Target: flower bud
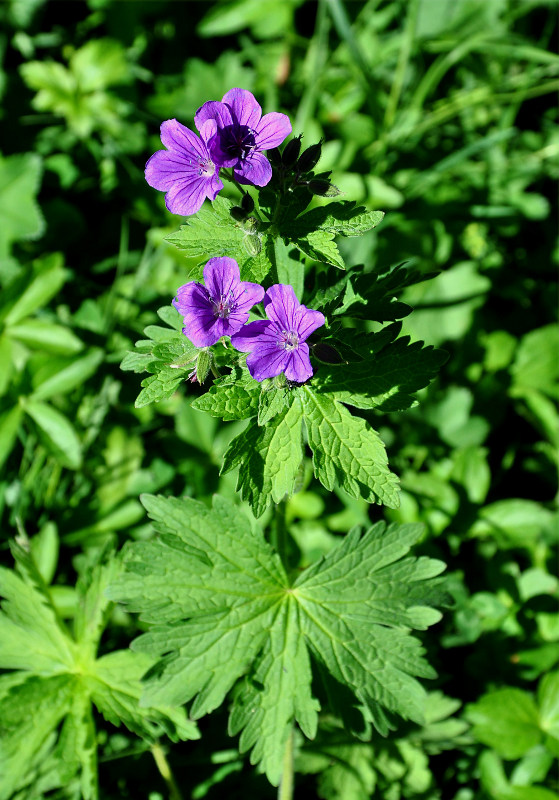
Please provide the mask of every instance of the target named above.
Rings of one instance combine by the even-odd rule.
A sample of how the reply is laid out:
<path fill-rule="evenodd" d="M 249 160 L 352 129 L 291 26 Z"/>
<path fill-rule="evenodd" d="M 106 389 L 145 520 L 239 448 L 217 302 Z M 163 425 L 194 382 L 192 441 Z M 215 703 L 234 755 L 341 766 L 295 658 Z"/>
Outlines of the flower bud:
<path fill-rule="evenodd" d="M 243 245 L 249 256 L 253 257 L 257 256 L 261 252 L 262 246 L 261 240 L 260 236 L 252 234 L 246 234 L 243 239 Z"/>
<path fill-rule="evenodd" d="M 247 212 L 242 207 L 238 206 L 233 206 L 230 210 L 230 214 L 233 219 L 239 222 L 244 222 L 245 218 L 246 220 Z"/>
<path fill-rule="evenodd" d="M 341 191 L 334 185 L 329 183 L 329 181 L 321 179 L 313 179 L 308 182 L 307 187 L 312 194 L 324 197 L 335 197 L 341 194 Z"/>
<path fill-rule="evenodd" d="M 267 151 L 267 155 L 268 159 L 272 165 L 277 167 L 281 165 L 282 161 L 282 157 L 279 148 L 275 147 Z"/>
<path fill-rule="evenodd" d="M 338 364 L 347 363 L 337 350 L 330 344 L 325 342 L 319 342 L 311 347 L 314 356 L 323 363 L 333 365 Z"/>
<path fill-rule="evenodd" d="M 243 196 L 241 203 L 241 207 L 246 213 L 250 214 L 254 209 L 254 201 L 250 194 L 246 193 Z"/>
<path fill-rule="evenodd" d="M 285 147 L 281 156 L 283 165 L 288 168 L 293 167 L 299 156 L 301 147 L 301 135 L 292 139 Z"/>
<path fill-rule="evenodd" d="M 254 217 L 248 217 L 244 222 L 243 229 L 247 235 L 255 235 L 257 232 L 260 226 L 259 220 Z"/>
<path fill-rule="evenodd" d="M 303 152 L 297 163 L 297 170 L 301 173 L 306 173 L 312 170 L 316 165 L 321 157 L 322 145 L 322 140 L 319 143 L 312 145 Z"/>
<path fill-rule="evenodd" d="M 207 377 L 211 367 L 212 356 L 210 351 L 206 348 L 200 350 L 198 356 L 196 364 L 195 377 L 199 384 L 203 384 Z"/>

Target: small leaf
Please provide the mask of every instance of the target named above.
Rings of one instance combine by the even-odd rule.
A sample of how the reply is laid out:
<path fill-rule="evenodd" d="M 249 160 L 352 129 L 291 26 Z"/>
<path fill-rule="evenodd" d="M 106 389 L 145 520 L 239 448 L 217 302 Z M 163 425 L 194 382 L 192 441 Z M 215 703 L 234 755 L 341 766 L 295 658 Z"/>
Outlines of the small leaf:
<path fill-rule="evenodd" d="M 329 396 L 316 393 L 307 384 L 301 394 L 310 447 L 313 451 L 313 465 L 316 476 L 329 491 L 339 485 L 353 497 L 362 497 L 369 503 L 382 503 L 394 509 L 399 506 L 398 479 L 389 469 L 385 448 L 378 434 L 362 419 L 352 416 L 345 407 Z"/>
<path fill-rule="evenodd" d="M 246 374 L 244 378 L 233 382 L 228 378 L 216 381 L 209 391 L 192 402 L 192 407 L 200 411 L 204 411 L 214 416 L 219 417 L 226 421 L 245 419 L 255 416 L 258 412 L 260 391 L 260 385 Z"/>
<path fill-rule="evenodd" d="M 291 407 L 282 414 L 276 416 L 262 428 L 250 423 L 246 429 L 231 442 L 225 454 L 222 472 L 228 472 L 239 466 L 237 486 L 244 500 L 250 503 L 256 516 L 261 516 L 271 501 L 278 502 L 285 496 L 292 493 L 303 456 L 301 423 L 302 415 L 300 401 L 294 397 Z"/>
<path fill-rule="evenodd" d="M 38 432 L 45 445 L 62 465 L 71 469 L 79 469 L 82 462 L 81 444 L 74 428 L 68 419 L 53 407 L 37 400 L 29 399 L 25 401 L 24 410 L 37 426 Z"/>
<path fill-rule="evenodd" d="M 186 369 L 177 370 L 168 367 L 163 369 L 159 372 L 143 380 L 141 384 L 143 388 L 135 402 L 135 407 L 140 408 L 155 403 L 172 396 L 179 386 L 184 380 Z"/>

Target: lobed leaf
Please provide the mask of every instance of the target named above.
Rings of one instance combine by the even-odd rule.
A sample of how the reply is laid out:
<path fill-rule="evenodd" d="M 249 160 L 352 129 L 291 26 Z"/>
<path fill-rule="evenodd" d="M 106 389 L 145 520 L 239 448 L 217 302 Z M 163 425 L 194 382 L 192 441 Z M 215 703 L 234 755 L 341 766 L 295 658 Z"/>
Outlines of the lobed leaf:
<path fill-rule="evenodd" d="M 161 537 L 129 546 L 124 571 L 110 590 L 111 597 L 126 602 L 130 610 L 138 611 L 154 626 L 133 644 L 159 661 L 146 677 L 144 702 L 169 704 L 191 702 L 190 715 L 196 718 L 216 708 L 239 678 L 244 679 L 235 691 L 229 725 L 230 733 L 241 733 L 240 750 L 252 749 L 251 762 L 261 764 L 271 782 L 277 785 L 281 772 L 283 749 L 294 720 L 308 738 L 315 735 L 319 706 L 312 689 L 310 655 L 361 705 L 383 734 L 390 727 L 384 709 L 418 721 L 423 717 L 424 693 L 414 676 L 432 677 L 434 673 L 424 660 L 420 643 L 410 635 L 416 607 L 430 607 L 441 599 L 436 577 L 443 566 L 428 559 L 404 558 L 413 542 L 421 535 L 421 526 L 375 525 L 362 537 L 356 529 L 341 545 L 302 574 L 291 586 L 281 564 L 259 529 L 253 529 L 234 504 L 215 496 L 212 510 L 195 500 L 145 496 L 144 502 Z"/>

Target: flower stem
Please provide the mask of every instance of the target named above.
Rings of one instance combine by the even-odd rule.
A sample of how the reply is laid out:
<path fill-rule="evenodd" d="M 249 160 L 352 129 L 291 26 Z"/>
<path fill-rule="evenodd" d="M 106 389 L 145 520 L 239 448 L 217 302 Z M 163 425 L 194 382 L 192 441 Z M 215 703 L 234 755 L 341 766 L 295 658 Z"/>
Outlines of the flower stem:
<path fill-rule="evenodd" d="M 292 725 L 286 744 L 284 754 L 282 776 L 278 791 L 278 800 L 292 800 L 293 796 L 294 782 L 294 763 L 293 755 L 294 733 Z"/>
<path fill-rule="evenodd" d="M 184 800 L 174 778 L 173 774 L 162 747 L 157 743 L 150 748 L 158 769 L 166 784 L 169 792 L 169 800 Z"/>

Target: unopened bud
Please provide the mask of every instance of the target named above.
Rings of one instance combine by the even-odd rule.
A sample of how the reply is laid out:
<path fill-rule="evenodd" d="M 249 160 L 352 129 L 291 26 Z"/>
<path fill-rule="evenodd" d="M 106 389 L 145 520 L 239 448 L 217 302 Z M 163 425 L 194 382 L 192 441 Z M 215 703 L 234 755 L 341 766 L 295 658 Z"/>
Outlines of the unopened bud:
<path fill-rule="evenodd" d="M 238 206 L 233 206 L 230 210 L 230 214 L 233 219 L 239 222 L 243 222 L 247 216 L 247 212 L 242 207 Z"/>
<path fill-rule="evenodd" d="M 267 155 L 268 159 L 273 166 L 280 166 L 282 162 L 282 156 L 279 148 L 275 147 L 267 151 Z"/>
<path fill-rule="evenodd" d="M 249 256 L 254 257 L 260 254 L 262 247 L 261 239 L 260 236 L 252 234 L 246 234 L 243 239 L 243 245 Z"/>
<path fill-rule="evenodd" d="M 195 372 L 198 383 L 203 384 L 207 377 L 210 370 L 212 357 L 208 349 L 205 348 L 200 350 L 198 355 Z"/>
<path fill-rule="evenodd" d="M 292 167 L 298 159 L 301 148 L 301 135 L 291 140 L 285 147 L 282 153 L 282 162 L 285 167 Z"/>
<path fill-rule="evenodd" d="M 319 342 L 312 347 L 313 354 L 320 362 L 327 364 L 338 364 L 347 363 L 337 350 L 331 345 L 325 342 Z"/>
<path fill-rule="evenodd" d="M 243 228 L 246 234 L 251 235 L 255 235 L 260 227 L 259 219 L 258 221 L 255 217 L 248 217 L 244 222 Z"/>
<path fill-rule="evenodd" d="M 297 163 L 297 170 L 302 173 L 306 173 L 312 170 L 320 160 L 322 148 L 322 142 L 312 145 L 303 152 Z"/>
<path fill-rule="evenodd" d="M 254 200 L 249 193 L 243 195 L 241 206 L 244 211 L 249 214 L 254 210 Z"/>
<path fill-rule="evenodd" d="M 313 179 L 308 182 L 307 187 L 312 194 L 323 197 L 335 197 L 341 194 L 341 191 L 334 185 L 329 183 L 329 181 L 321 179 Z"/>

